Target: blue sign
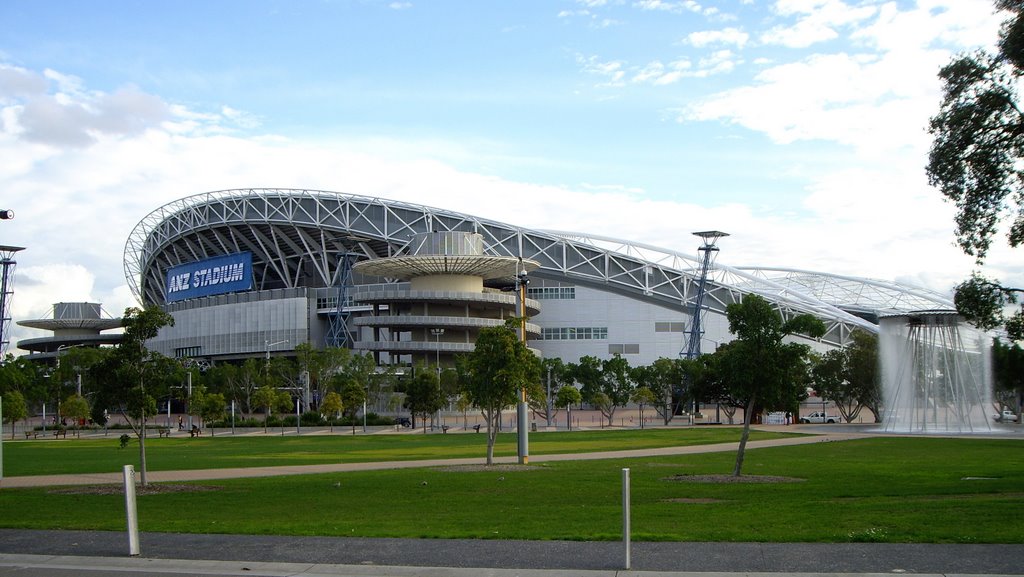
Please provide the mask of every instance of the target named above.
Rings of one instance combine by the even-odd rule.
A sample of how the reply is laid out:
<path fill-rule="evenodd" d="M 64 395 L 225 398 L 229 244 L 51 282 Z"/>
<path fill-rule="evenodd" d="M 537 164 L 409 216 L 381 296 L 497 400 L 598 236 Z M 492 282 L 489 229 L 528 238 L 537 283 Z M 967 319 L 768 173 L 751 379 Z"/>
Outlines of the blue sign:
<path fill-rule="evenodd" d="M 171 302 L 219 294 L 249 290 L 252 285 L 252 255 L 249 251 L 207 259 L 173 267 L 167 271 L 166 294 L 166 301 Z"/>

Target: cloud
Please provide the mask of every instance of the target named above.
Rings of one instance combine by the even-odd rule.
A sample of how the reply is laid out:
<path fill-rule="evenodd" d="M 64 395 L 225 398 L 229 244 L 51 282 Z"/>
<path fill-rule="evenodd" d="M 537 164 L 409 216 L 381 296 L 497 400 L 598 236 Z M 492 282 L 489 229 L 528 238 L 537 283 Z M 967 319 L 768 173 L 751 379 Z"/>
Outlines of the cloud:
<path fill-rule="evenodd" d="M 840 0 L 778 0 L 774 6 L 774 12 L 780 17 L 786 18 L 791 17 L 796 18 L 794 23 L 775 26 L 760 36 L 761 43 L 770 45 L 775 44 L 793 48 L 803 48 L 822 42 L 839 38 L 838 29 L 854 25 L 871 17 L 877 13 L 877 8 L 872 6 L 851 6 Z"/>
<path fill-rule="evenodd" d="M 698 48 L 704 47 L 709 45 L 724 44 L 733 45 L 739 48 L 743 48 L 749 40 L 749 35 L 739 29 L 730 27 L 720 30 L 699 31 L 688 34 L 685 38 L 683 42 Z"/>

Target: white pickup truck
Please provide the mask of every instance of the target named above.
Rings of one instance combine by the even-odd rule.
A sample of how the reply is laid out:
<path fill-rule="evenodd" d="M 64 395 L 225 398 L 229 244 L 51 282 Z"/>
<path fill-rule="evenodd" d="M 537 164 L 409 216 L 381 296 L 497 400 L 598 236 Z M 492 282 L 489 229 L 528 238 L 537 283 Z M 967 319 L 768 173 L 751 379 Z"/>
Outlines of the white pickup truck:
<path fill-rule="evenodd" d="M 999 414 L 993 415 L 993 419 L 997 422 L 1017 422 L 1018 416 L 1009 409 L 1005 409 Z"/>
<path fill-rule="evenodd" d="M 824 412 L 820 411 L 816 411 L 799 418 L 799 422 L 804 424 L 813 423 L 836 423 L 841 422 L 841 418 L 837 416 L 828 415 Z"/>

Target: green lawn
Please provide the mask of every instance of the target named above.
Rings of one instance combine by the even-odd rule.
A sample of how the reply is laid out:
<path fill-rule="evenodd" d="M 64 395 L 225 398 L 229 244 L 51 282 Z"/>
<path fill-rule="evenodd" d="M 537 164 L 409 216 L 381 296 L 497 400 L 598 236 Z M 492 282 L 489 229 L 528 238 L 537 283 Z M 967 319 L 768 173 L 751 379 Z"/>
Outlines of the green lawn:
<path fill-rule="evenodd" d="M 486 435 L 482 433 L 438 434 L 327 435 L 283 436 L 275 435 L 237 436 L 224 433 L 213 437 L 146 438 L 148 471 L 298 465 L 454 458 L 484 458 L 486 454 Z M 75 473 L 118 472 L 126 464 L 139 465 L 137 439 L 124 449 L 120 449 L 119 432 L 106 437 L 57 440 L 37 440 L 4 442 L 4 475 L 11 476 Z M 603 451 L 706 444 L 739 441 L 740 429 L 736 427 L 701 427 L 636 430 L 607 430 L 576 432 L 539 432 L 530 434 L 530 455 Z M 496 443 L 495 456 L 516 455 L 516 434 L 500 434 Z M 751 439 L 772 439 L 787 434 L 752 430 Z"/>
<path fill-rule="evenodd" d="M 810 444 L 748 451 L 745 469 L 747 476 L 787 476 L 791 482 L 759 483 L 715 483 L 669 480 L 673 477 L 728 473 L 735 458 L 733 452 L 637 459 L 559 462 L 524 468 L 516 466 L 477 471 L 426 468 L 308 475 L 195 483 L 209 491 L 139 495 L 140 528 L 144 531 L 397 537 L 601 540 L 621 538 L 621 468 L 631 468 L 634 540 L 813 542 L 886 541 L 892 542 L 1024 543 L 1024 441 L 903 437 Z M 0 527 L 125 530 L 123 495 L 82 494 L 79 489 L 0 489 Z M 448 436 L 427 437 L 438 442 L 455 443 Z"/>

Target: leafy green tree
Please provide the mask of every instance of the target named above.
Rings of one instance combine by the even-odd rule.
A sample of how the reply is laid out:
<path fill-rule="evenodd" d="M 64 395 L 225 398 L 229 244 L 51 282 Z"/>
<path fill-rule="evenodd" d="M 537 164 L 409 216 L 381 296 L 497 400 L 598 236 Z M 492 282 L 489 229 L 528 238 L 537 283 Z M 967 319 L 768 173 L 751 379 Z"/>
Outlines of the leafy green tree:
<path fill-rule="evenodd" d="M 630 401 L 635 385 L 632 379 L 631 367 L 627 359 L 619 355 L 614 355 L 613 358 L 602 361 L 602 384 L 601 391 L 608 396 L 611 403 L 607 410 L 602 410 L 609 426 L 613 425 L 613 417 L 617 408 L 626 406 Z"/>
<path fill-rule="evenodd" d="M 1020 415 L 1024 398 L 1024 351 L 1018 343 L 1006 344 L 1000 339 L 993 339 L 992 357 L 995 401 L 1000 405 L 995 408 L 999 410 L 1004 406 L 1013 406 Z"/>
<path fill-rule="evenodd" d="M 16 390 L 9 390 L 3 394 L 2 399 L 3 422 L 11 423 L 11 437 L 14 438 L 15 428 L 16 421 L 27 419 L 28 415 L 27 405 L 24 397 L 20 391 Z"/>
<path fill-rule="evenodd" d="M 533 383 L 539 382 L 541 364 L 539 360 L 521 341 L 513 328 L 507 326 L 489 327 L 480 330 L 473 353 L 458 359 L 459 381 L 471 403 L 481 409 L 487 426 L 487 465 L 493 464 L 493 449 L 501 412 L 505 408 L 516 403 L 521 390 Z"/>
<path fill-rule="evenodd" d="M 320 405 L 320 409 L 323 415 L 329 419 L 331 433 L 333 431 L 333 423 L 342 413 L 344 406 L 341 395 L 338 392 L 332 391 L 325 395 Z"/>
<path fill-rule="evenodd" d="M 204 390 L 201 394 L 193 397 L 194 404 L 205 426 L 209 427 L 212 437 L 215 433 L 212 423 L 225 419 L 227 412 L 227 401 L 222 393 L 209 393 Z"/>
<path fill-rule="evenodd" d="M 603 375 L 602 361 L 594 356 L 587 355 L 580 358 L 577 363 L 570 363 L 567 368 L 569 378 L 580 385 L 579 391 L 584 401 L 589 402 L 591 396 L 601 391 Z"/>
<path fill-rule="evenodd" d="M 536 388 L 532 389 L 528 397 L 530 408 L 537 417 L 544 419 L 549 427 L 556 413 L 554 399 L 558 391 L 566 383 L 567 365 L 558 357 L 541 359 L 541 376 L 543 381 Z M 548 396 L 549 387 L 551 392 L 552 400 L 549 407 Z"/>
<path fill-rule="evenodd" d="M 568 430 L 572 430 L 571 419 L 571 407 L 582 403 L 582 397 L 578 389 L 570 384 L 560 387 L 555 399 L 555 405 L 566 409 L 567 413 L 567 426 Z"/>
<path fill-rule="evenodd" d="M 356 416 L 367 400 L 367 388 L 358 382 L 349 378 L 341 385 L 340 394 L 346 415 L 351 420 L 352 426 L 352 433 L 355 434 L 356 428 Z"/>
<path fill-rule="evenodd" d="M 79 424 L 90 416 L 90 408 L 86 399 L 80 395 L 74 394 L 65 399 L 61 407 L 62 416 L 70 418 L 72 421 L 76 432 L 80 429 Z"/>
<path fill-rule="evenodd" d="M 421 416 L 425 431 L 427 419 L 444 405 L 437 373 L 423 364 L 415 368 L 414 373 L 407 383 L 404 405 L 410 412 L 412 416 L 412 428 L 416 427 L 415 419 L 417 415 Z"/>
<path fill-rule="evenodd" d="M 640 427 L 644 429 L 644 406 L 654 404 L 658 402 L 658 396 L 648 388 L 643 386 L 641 386 L 634 389 L 631 395 L 631 401 L 637 404 L 639 408 Z"/>
<path fill-rule="evenodd" d="M 720 377 L 730 395 L 743 402 L 745 408 L 744 423 L 733 475 L 740 476 L 752 416 L 758 406 L 773 410 L 787 410 L 806 397 L 806 386 L 809 382 L 809 347 L 798 343 L 787 343 L 783 340 L 794 333 L 814 338 L 822 336 L 826 328 L 820 320 L 810 314 L 798 315 L 786 321 L 765 298 L 747 293 L 740 302 L 728 305 L 726 312 L 730 332 L 738 337 L 726 347 L 720 347 L 716 354 L 724 349 L 719 367 Z"/>
<path fill-rule="evenodd" d="M 268 433 L 268 423 L 271 412 L 280 406 L 280 401 L 277 390 L 267 385 L 262 385 L 252 396 L 252 401 L 255 406 L 264 410 L 264 432 Z"/>
<path fill-rule="evenodd" d="M 1024 240 L 1024 131 L 1024 117 L 1017 91 L 1024 72 L 1024 4 L 1019 0 L 995 0 L 995 7 L 1009 14 L 1001 29 L 996 54 L 980 51 L 959 55 L 941 69 L 939 76 L 945 86 L 939 112 L 930 120 L 929 131 L 933 138 L 926 171 L 931 184 L 956 206 L 956 239 L 962 250 L 975 258 L 977 265 L 983 264 L 1001 222 L 1009 219 L 1007 240 L 1011 247 L 1018 247 Z M 1012 315 L 1004 316 L 1004 306 L 1017 304 L 1020 289 L 1005 286 L 976 272 L 954 290 L 957 310 L 972 322 L 987 330 L 1003 324 L 1012 340 L 1024 339 L 1024 308 L 1018 308 Z"/>
<path fill-rule="evenodd" d="M 878 335 L 866 331 L 856 330 L 851 335 L 851 343 L 844 349 L 846 365 L 845 377 L 851 392 L 851 396 L 873 413 L 875 422 L 881 422 L 884 398 L 882 390 L 881 373 L 878 350 Z"/>
<path fill-rule="evenodd" d="M 113 352 L 105 356 L 101 364 L 95 367 L 97 391 L 93 406 L 93 420 L 98 423 L 106 423 L 106 410 L 111 407 L 122 414 L 139 439 L 140 471 L 140 480 L 143 486 L 147 486 L 146 442 L 146 426 L 150 417 L 156 414 L 156 401 L 153 394 L 166 394 L 169 384 L 178 380 L 180 365 L 175 361 L 146 348 L 146 342 L 157 336 L 160 329 L 174 324 L 174 318 L 157 306 L 150 306 L 143 309 L 132 307 L 126 309 L 122 318 L 124 333 L 121 343 Z"/>

